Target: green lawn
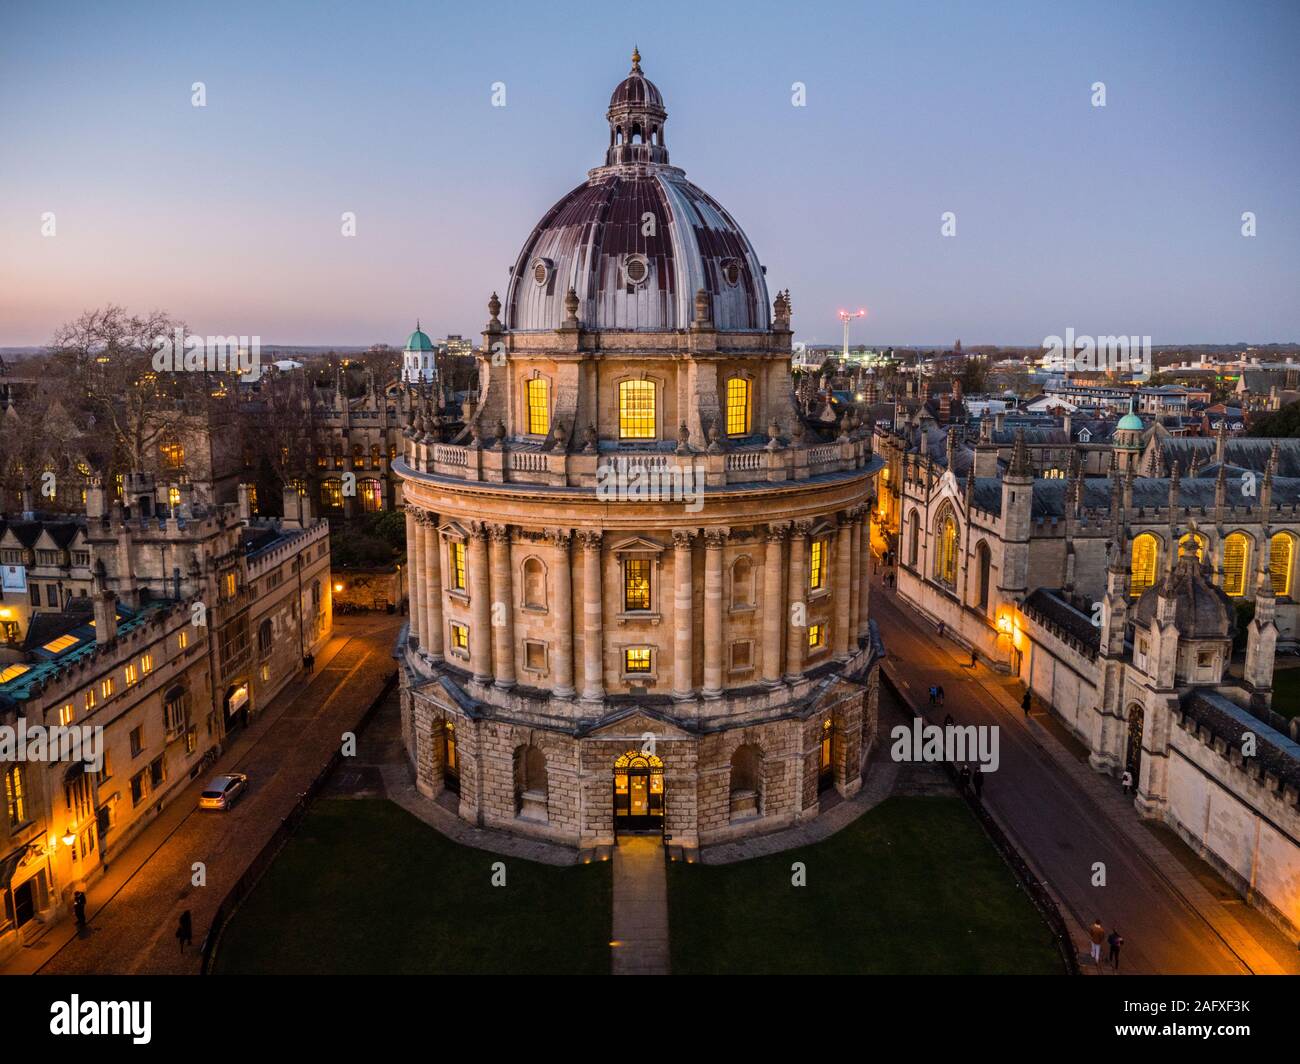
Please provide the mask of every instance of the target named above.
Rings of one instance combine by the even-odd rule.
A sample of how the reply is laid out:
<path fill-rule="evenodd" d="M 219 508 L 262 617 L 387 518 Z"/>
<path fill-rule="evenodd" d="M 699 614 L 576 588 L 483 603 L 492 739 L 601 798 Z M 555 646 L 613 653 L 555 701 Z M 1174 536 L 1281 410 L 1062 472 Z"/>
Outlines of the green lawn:
<path fill-rule="evenodd" d="M 1300 666 L 1284 669 L 1275 670 L 1273 680 L 1273 692 L 1272 709 L 1287 719 L 1300 715 Z"/>
<path fill-rule="evenodd" d="M 825 842 L 799 850 L 725 866 L 674 863 L 668 866 L 672 967 L 674 973 L 1054 974 L 1064 970 L 1048 929 L 963 802 L 953 797 L 905 797 L 889 799 Z M 791 865 L 798 860 L 806 865 L 807 886 L 791 886 Z"/>
<path fill-rule="evenodd" d="M 261 881 L 236 912 L 221 939 L 214 969 L 220 974 L 447 973 L 608 973 L 610 968 L 611 880 L 609 863 L 559 868 L 496 855 L 455 844 L 393 803 L 377 799 L 326 799 L 318 800 Z M 492 863 L 506 862 L 506 887 L 491 886 Z"/>

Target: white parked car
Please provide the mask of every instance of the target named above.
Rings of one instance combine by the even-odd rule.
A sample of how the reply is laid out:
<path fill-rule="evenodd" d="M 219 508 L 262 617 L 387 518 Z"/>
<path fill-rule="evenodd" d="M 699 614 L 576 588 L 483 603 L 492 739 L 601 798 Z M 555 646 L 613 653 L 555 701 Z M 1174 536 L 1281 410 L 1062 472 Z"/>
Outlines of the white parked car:
<path fill-rule="evenodd" d="M 231 773 L 216 777 L 201 793 L 199 807 L 205 809 L 229 810 L 248 785 L 248 776 L 241 773 Z"/>

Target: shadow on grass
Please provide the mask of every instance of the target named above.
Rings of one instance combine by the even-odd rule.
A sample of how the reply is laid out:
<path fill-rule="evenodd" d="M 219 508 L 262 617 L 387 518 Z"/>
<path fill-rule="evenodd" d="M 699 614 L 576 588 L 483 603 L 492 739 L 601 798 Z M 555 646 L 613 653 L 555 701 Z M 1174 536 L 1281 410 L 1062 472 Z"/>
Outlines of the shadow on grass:
<path fill-rule="evenodd" d="M 221 974 L 608 973 L 610 967 L 611 877 L 609 864 L 555 867 L 493 854 L 454 843 L 394 804 L 382 799 L 321 799 L 313 805 L 298 830 L 228 924 L 216 955 L 215 972 Z M 506 865 L 506 887 L 491 886 L 492 865 L 499 861 Z"/>
<path fill-rule="evenodd" d="M 669 866 L 669 899 L 673 973 L 1062 974 L 1063 966 L 1047 927 L 960 798 L 898 797 L 889 799 L 828 840 L 806 848 L 726 866 L 675 863 Z M 806 866 L 806 887 L 792 886 L 792 865 L 799 861 Z"/>

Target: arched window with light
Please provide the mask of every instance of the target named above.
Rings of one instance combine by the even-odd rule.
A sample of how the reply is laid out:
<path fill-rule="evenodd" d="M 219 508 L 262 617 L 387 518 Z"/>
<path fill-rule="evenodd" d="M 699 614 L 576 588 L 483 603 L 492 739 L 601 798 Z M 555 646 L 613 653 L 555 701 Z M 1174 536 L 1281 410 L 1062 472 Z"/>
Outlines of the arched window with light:
<path fill-rule="evenodd" d="M 941 513 L 936 526 L 936 549 L 934 565 L 934 576 L 940 582 L 950 587 L 955 586 L 957 577 L 959 528 L 955 516 L 950 507 L 946 507 Z"/>
<path fill-rule="evenodd" d="M 740 377 L 733 377 L 727 380 L 726 391 L 726 429 L 729 436 L 747 435 L 751 430 L 751 385 L 747 379 Z"/>
<path fill-rule="evenodd" d="M 1250 542 L 1248 537 L 1240 532 L 1230 534 L 1224 541 L 1223 552 L 1223 590 L 1228 596 L 1239 597 L 1246 593 L 1249 564 Z"/>
<path fill-rule="evenodd" d="M 1136 598 L 1155 583 L 1159 551 L 1159 543 L 1155 536 L 1148 533 L 1143 533 L 1134 538 L 1131 550 L 1130 585 L 1130 595 Z"/>
<path fill-rule="evenodd" d="M 1279 532 L 1273 536 L 1270 542 L 1270 554 L 1269 558 L 1271 587 L 1276 596 L 1285 596 L 1291 594 L 1296 548 L 1296 538 L 1287 532 Z"/>
<path fill-rule="evenodd" d="M 647 380 L 630 380 L 619 383 L 619 433 L 621 439 L 631 440 L 654 439 L 656 435 L 656 406 L 655 383 Z"/>
<path fill-rule="evenodd" d="M 544 378 L 536 377 L 526 381 L 526 400 L 528 433 L 535 435 L 547 435 L 549 431 L 549 382 Z"/>

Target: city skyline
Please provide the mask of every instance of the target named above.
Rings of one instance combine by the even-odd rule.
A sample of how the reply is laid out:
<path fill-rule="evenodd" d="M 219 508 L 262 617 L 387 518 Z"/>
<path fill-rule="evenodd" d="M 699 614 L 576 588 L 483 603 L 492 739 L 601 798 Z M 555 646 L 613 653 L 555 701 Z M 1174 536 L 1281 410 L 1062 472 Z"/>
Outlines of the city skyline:
<path fill-rule="evenodd" d="M 1250 36 L 1225 32 L 1226 8 L 1160 4 L 1138 12 L 933 9 L 919 16 L 893 4 L 867 14 L 834 4 L 809 20 L 764 5 L 740 22 L 733 13 L 691 11 L 692 35 L 672 32 L 674 8 L 656 9 L 657 19 L 612 17 L 575 33 L 578 8 L 514 11 L 500 28 L 461 11 L 386 5 L 360 19 L 294 4 L 222 22 L 194 7 L 110 13 L 77 4 L 59 13 L 26 6 L 5 15 L 0 83 L 12 106 L 4 119 L 6 203 L 0 208 L 0 346 L 44 345 L 59 324 L 103 303 L 165 309 L 201 333 L 257 335 L 268 345 L 400 343 L 418 316 L 431 335 L 478 333 L 491 290 L 503 291 L 522 231 L 602 161 L 607 86 L 624 73 L 634 43 L 666 98 L 671 159 L 705 190 L 720 195 L 753 239 L 772 290 L 791 289 L 797 338 L 814 344 L 839 342 L 838 308 L 865 306 L 870 314 L 851 331 L 854 344 L 1035 344 L 1052 333 L 1145 334 L 1156 344 L 1290 342 L 1300 336 L 1300 221 L 1289 211 L 1300 140 L 1278 132 L 1295 128 L 1300 81 L 1284 52 L 1300 21 L 1295 9 L 1256 7 Z M 154 41 L 156 62 L 122 63 L 134 39 Z M 356 212 L 356 237 L 341 236 L 342 212 Z M 956 212 L 956 236 L 940 235 L 944 211 Z M 1257 236 L 1241 236 L 1244 211 L 1254 212 Z M 1093 107 L 1094 82 L 1106 83 L 1106 107 Z M 207 106 L 192 107 L 192 84 L 202 81 Z M 56 236 L 41 236 L 45 212 L 54 212 Z M 807 106 L 791 104 L 802 83 Z"/>

